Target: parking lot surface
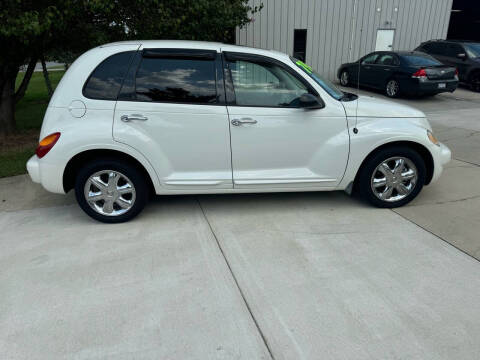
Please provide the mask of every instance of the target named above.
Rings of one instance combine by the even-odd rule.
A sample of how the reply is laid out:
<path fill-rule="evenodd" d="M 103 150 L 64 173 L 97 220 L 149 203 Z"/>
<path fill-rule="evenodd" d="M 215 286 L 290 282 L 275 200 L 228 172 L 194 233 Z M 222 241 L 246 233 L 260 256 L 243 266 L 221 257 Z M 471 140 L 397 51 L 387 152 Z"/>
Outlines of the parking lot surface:
<path fill-rule="evenodd" d="M 0 352 L 2 359 L 398 359 L 474 359 L 480 351 L 480 223 L 480 116 L 480 95 L 459 88 L 455 93 L 428 98 L 397 100 L 425 111 L 438 137 L 451 147 L 454 157 L 437 184 L 427 186 L 410 205 L 395 210 L 375 209 L 342 193 L 298 193 L 157 197 L 134 222 L 116 225 L 99 224 L 86 217 L 74 202 L 73 195 L 61 196 L 46 193 L 26 176 L 0 179 Z"/>

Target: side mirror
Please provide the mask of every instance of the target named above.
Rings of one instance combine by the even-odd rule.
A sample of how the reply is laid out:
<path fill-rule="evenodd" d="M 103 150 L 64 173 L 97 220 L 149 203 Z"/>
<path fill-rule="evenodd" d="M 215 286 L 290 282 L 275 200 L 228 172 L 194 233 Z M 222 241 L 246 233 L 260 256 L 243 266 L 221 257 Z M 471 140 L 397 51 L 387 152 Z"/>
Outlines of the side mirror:
<path fill-rule="evenodd" d="M 465 60 L 466 58 L 466 54 L 464 53 L 460 53 L 458 54 L 457 54 L 456 58 L 457 56 L 457 58 Z"/>
<path fill-rule="evenodd" d="M 300 107 L 304 108 L 305 109 L 320 109 L 325 107 L 325 105 L 322 100 L 309 93 L 305 93 L 300 96 L 299 101 Z"/>

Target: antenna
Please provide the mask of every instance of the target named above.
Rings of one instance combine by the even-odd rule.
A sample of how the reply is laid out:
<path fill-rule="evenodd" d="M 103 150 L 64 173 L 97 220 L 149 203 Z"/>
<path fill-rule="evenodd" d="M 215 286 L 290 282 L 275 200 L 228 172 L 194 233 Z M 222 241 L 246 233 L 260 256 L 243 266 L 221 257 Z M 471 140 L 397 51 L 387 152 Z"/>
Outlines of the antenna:
<path fill-rule="evenodd" d="M 357 97 L 355 115 L 355 124 L 353 130 L 354 134 L 358 133 L 357 123 L 358 119 L 359 88 L 360 78 L 360 70 L 361 66 L 360 61 L 360 57 L 358 60 L 357 85 Z M 356 30 L 356 18 L 357 0 L 354 0 L 353 16 L 352 23 L 352 32 L 349 58 L 352 59 L 351 54 L 352 56 L 353 44 L 354 34 Z M 360 41 L 361 39 L 362 31 L 363 29 L 361 27 L 360 32 Z"/>

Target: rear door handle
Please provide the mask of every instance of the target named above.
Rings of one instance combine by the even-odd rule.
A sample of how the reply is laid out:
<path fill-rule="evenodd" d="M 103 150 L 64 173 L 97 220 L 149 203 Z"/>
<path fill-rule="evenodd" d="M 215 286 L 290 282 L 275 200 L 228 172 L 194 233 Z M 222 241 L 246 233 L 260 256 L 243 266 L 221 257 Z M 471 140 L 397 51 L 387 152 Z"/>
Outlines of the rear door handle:
<path fill-rule="evenodd" d="M 133 120 L 140 121 L 144 121 L 148 120 L 148 117 L 144 116 L 141 114 L 133 114 L 129 115 L 122 115 L 120 119 L 124 122 L 129 122 Z"/>
<path fill-rule="evenodd" d="M 243 124 L 256 124 L 257 122 L 257 121 L 251 118 L 243 118 L 239 119 L 232 119 L 231 124 L 235 126 L 239 126 Z"/>

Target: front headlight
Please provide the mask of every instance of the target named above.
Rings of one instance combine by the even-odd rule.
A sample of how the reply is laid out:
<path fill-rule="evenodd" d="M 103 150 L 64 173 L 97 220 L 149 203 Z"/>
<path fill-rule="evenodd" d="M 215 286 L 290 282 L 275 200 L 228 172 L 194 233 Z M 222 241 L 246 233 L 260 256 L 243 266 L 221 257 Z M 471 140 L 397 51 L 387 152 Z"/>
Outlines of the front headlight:
<path fill-rule="evenodd" d="M 438 146 L 440 146 L 440 142 L 438 140 L 430 130 L 427 130 L 427 135 L 430 141 L 434 144 Z"/>

